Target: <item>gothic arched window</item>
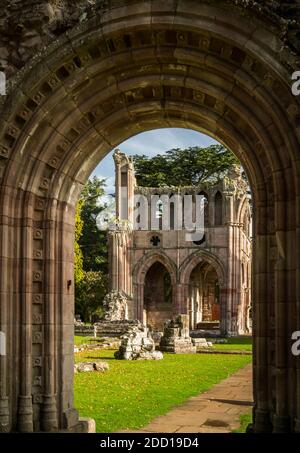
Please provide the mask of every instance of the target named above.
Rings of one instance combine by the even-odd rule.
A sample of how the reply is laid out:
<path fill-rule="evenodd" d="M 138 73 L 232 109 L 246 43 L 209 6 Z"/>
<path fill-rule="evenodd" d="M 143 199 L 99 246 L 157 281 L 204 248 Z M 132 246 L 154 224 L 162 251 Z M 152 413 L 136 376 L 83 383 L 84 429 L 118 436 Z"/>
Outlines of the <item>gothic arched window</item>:
<path fill-rule="evenodd" d="M 218 191 L 215 195 L 214 217 L 214 220 L 215 226 L 219 226 L 223 224 L 223 201 L 222 194 Z"/>

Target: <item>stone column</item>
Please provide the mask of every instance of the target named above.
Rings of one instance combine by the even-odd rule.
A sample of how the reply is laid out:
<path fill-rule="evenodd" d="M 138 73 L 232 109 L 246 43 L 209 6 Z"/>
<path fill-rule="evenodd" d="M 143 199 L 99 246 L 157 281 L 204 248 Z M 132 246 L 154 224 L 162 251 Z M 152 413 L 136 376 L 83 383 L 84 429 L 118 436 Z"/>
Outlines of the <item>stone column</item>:
<path fill-rule="evenodd" d="M 289 381 L 288 382 L 287 358 L 289 354 L 287 332 L 289 310 L 288 272 L 286 268 L 287 265 L 285 256 L 287 244 L 285 232 L 281 230 L 276 233 L 277 252 L 278 254 L 274 271 L 275 271 L 275 337 L 276 353 L 275 363 L 276 369 L 276 412 L 273 417 L 273 422 L 274 432 L 279 433 L 287 433 L 290 429 L 290 419 L 288 411 L 288 401 L 287 397 Z M 276 203 L 276 212 L 281 228 L 284 227 L 286 208 L 282 201 Z"/>
<path fill-rule="evenodd" d="M 24 203 L 22 212 L 24 220 L 21 230 L 22 239 L 21 250 L 21 254 L 23 259 L 18 262 L 21 268 L 22 291 L 21 302 L 21 346 L 20 389 L 18 405 L 18 419 L 17 423 L 19 432 L 33 432 L 33 426 L 32 388 L 32 343 L 33 339 L 32 330 L 32 284 L 35 276 L 32 266 L 33 238 L 33 211 L 32 207 L 33 203 L 33 195 L 27 193 L 23 200 Z"/>
<path fill-rule="evenodd" d="M 254 406 L 253 415 L 255 432 L 270 432 L 272 428 L 270 417 L 269 396 L 269 382 L 271 382 L 271 368 L 268 355 L 269 332 L 272 324 L 268 311 L 268 304 L 270 304 L 268 290 L 268 286 L 272 277 L 267 271 L 269 267 L 268 264 L 269 237 L 266 233 L 266 226 L 263 220 L 267 218 L 267 206 L 261 205 L 257 205 L 254 212 L 255 236 L 253 240 L 253 305 L 253 366 Z M 256 221 L 260 218 L 260 224 Z"/>
<path fill-rule="evenodd" d="M 55 290 L 56 286 L 56 272 L 55 265 L 57 262 L 57 256 L 56 243 L 58 242 L 62 248 L 64 243 L 58 240 L 57 233 L 56 217 L 61 215 L 55 199 L 49 208 L 47 223 L 47 227 L 45 231 L 45 242 L 44 249 L 46 258 L 44 271 L 45 289 L 44 304 L 45 302 L 44 319 L 44 390 L 42 410 L 42 429 L 48 432 L 57 430 L 58 426 L 56 400 L 56 363 L 55 342 L 56 310 Z"/>
<path fill-rule="evenodd" d="M 113 155 L 115 163 L 115 177 L 116 199 L 116 217 L 122 220 L 128 220 L 133 225 L 134 184 L 134 174 L 132 158 L 131 158 L 124 153 L 120 152 L 120 150 L 116 149 Z"/>
<path fill-rule="evenodd" d="M 194 286 L 190 285 L 189 286 L 188 296 L 188 300 L 187 305 L 188 305 L 189 323 L 189 328 L 192 329 L 193 322 L 194 306 Z"/>
<path fill-rule="evenodd" d="M 55 270 L 57 282 L 55 316 L 57 325 L 56 334 L 56 353 L 55 366 L 56 384 L 55 391 L 56 397 L 59 429 L 73 429 L 78 422 L 78 413 L 74 406 L 74 392 L 73 388 L 74 382 L 74 285 L 73 277 L 74 261 L 74 207 L 66 204 L 62 204 L 59 209 L 59 216 L 56 223 L 56 248 L 57 258 Z M 48 424 L 55 424 L 55 417 L 50 418 L 51 411 L 49 411 Z M 51 409 L 51 399 L 45 401 L 45 408 Z"/>
<path fill-rule="evenodd" d="M 140 320 L 138 321 L 144 322 L 143 309 L 144 311 L 144 285 L 140 283 L 135 284 L 134 299 L 134 306 L 136 311 L 134 315 L 134 318 Z"/>
<path fill-rule="evenodd" d="M 9 261 L 12 261 L 10 257 L 9 242 L 9 235 L 8 216 L 6 222 L 4 216 L 2 217 L 0 228 L 1 237 L 0 235 L 0 295 L 1 293 L 0 302 L 0 341 L 4 343 L 0 345 L 1 349 L 0 354 L 0 432 L 9 432 L 11 428 L 10 423 L 10 417 L 8 391 L 7 384 L 9 377 L 9 373 L 7 357 L 9 347 L 8 342 L 11 338 L 10 332 L 8 326 L 8 311 L 11 300 L 10 296 L 7 290 L 7 285 L 9 278 L 9 272 L 10 266 Z"/>
<path fill-rule="evenodd" d="M 176 314 L 187 313 L 188 307 L 187 308 L 188 298 L 188 285 L 186 284 L 182 284 L 178 283 L 173 290 L 173 299 L 174 297 L 174 291 L 175 293 L 175 300 L 174 298 L 175 306 L 175 310 L 174 314 Z"/>
<path fill-rule="evenodd" d="M 296 231 L 294 240 L 290 246 L 297 251 L 295 261 L 295 279 L 294 277 L 295 285 L 294 292 L 290 295 L 295 298 L 296 302 L 295 312 L 293 323 L 291 323 L 292 329 L 294 331 L 300 331 L 300 195 L 296 199 L 296 205 L 298 208 L 296 209 L 298 221 L 298 227 Z M 295 432 L 300 433 L 300 356 L 294 357 L 294 355 L 292 359 L 295 364 L 294 367 L 295 376 L 294 377 L 296 385 L 296 393 L 295 404 L 296 408 L 295 413 Z M 294 302 L 291 300 L 291 304 Z"/>
<path fill-rule="evenodd" d="M 108 231 L 108 235 L 109 263 L 109 274 L 110 290 L 117 290 L 118 288 L 118 252 L 119 254 L 118 245 L 118 241 L 117 232 L 115 231 L 110 231 L 109 233 Z"/>
<path fill-rule="evenodd" d="M 233 287 L 234 283 L 233 278 L 234 268 L 233 270 L 234 248 L 234 238 L 233 215 L 233 198 L 231 193 L 226 193 L 226 222 L 228 226 L 228 242 L 227 246 L 228 250 L 227 257 L 227 280 L 226 285 L 226 304 L 223 304 L 223 317 L 226 309 L 225 319 L 226 321 L 222 323 L 226 330 L 225 329 L 224 335 L 232 334 L 233 330 L 233 321 L 232 317 L 233 309 Z M 225 292 L 223 292 L 224 297 L 225 296 Z"/>
<path fill-rule="evenodd" d="M 227 306 L 228 292 L 227 288 L 220 287 L 220 331 L 222 336 L 226 336 L 228 330 L 227 321 Z"/>

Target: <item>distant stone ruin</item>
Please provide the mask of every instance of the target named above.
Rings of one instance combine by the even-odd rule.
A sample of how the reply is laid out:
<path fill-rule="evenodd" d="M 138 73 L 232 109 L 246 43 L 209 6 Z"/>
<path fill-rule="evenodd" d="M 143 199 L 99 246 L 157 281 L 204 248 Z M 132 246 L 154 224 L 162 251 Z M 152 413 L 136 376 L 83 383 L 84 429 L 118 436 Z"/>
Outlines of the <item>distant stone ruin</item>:
<path fill-rule="evenodd" d="M 129 329 L 139 323 L 137 320 L 112 321 L 103 320 L 94 324 L 94 338 L 119 338 L 128 332 Z"/>
<path fill-rule="evenodd" d="M 74 365 L 74 372 L 76 373 L 89 372 L 97 371 L 102 373 L 110 369 L 108 363 L 104 362 L 81 362 Z"/>
<path fill-rule="evenodd" d="M 128 314 L 127 299 L 125 295 L 121 292 L 116 290 L 112 290 L 105 296 L 103 302 L 103 306 L 106 312 L 104 317 L 105 321 L 123 321 L 128 319 Z"/>
<path fill-rule="evenodd" d="M 127 332 L 132 326 L 137 324 L 137 320 L 128 320 L 128 310 L 127 299 L 126 295 L 122 292 L 116 290 L 112 290 L 105 296 L 103 301 L 103 305 L 105 312 L 104 319 L 98 322 L 94 323 L 94 336 L 99 338 L 100 337 L 108 337 L 119 338 Z"/>
<path fill-rule="evenodd" d="M 165 322 L 164 329 L 164 333 L 161 339 L 160 344 L 160 350 L 171 353 L 196 353 L 196 349 L 189 334 L 189 316 L 182 314 L 173 319 L 169 320 Z"/>
<path fill-rule="evenodd" d="M 115 359 L 132 360 L 159 360 L 163 359 L 163 354 L 159 351 L 155 351 L 155 344 L 153 340 L 150 335 L 149 329 L 140 323 L 131 327 L 125 335 L 123 335 L 120 348 L 115 354 Z"/>

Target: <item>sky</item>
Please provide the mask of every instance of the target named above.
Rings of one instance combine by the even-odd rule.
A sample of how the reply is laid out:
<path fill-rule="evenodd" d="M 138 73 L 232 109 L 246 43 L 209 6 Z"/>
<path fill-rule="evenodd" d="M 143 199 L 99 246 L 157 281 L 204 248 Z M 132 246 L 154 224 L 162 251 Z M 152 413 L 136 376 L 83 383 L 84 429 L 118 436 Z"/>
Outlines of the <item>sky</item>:
<path fill-rule="evenodd" d="M 204 147 L 217 143 L 216 141 L 208 136 L 193 130 L 180 128 L 165 128 L 161 129 L 156 129 L 138 134 L 125 141 L 118 146 L 119 149 L 129 155 L 140 154 L 138 155 L 144 154 L 149 156 L 153 156 L 158 154 L 162 154 L 167 151 L 174 148 L 185 148 L 197 146 Z M 95 175 L 101 178 L 106 178 L 106 186 L 105 191 L 109 194 L 114 193 L 114 162 L 112 157 L 113 149 L 99 164 L 92 173 L 91 177 Z"/>

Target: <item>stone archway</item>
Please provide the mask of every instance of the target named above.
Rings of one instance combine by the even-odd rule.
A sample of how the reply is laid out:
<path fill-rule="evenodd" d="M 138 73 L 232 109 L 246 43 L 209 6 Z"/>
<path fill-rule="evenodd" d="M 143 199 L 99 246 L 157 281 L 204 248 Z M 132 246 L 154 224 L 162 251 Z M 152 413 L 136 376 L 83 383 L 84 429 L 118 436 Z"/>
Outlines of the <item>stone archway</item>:
<path fill-rule="evenodd" d="M 165 266 L 161 262 L 157 261 L 149 268 L 145 276 L 144 289 L 144 307 L 145 319 L 144 324 L 151 327 L 154 330 L 163 331 L 165 322 L 173 317 L 173 312 L 174 308 L 173 303 L 174 298 L 173 297 L 174 288 L 171 282 L 171 278 L 169 273 Z"/>
<path fill-rule="evenodd" d="M 300 325 L 299 207 L 299 100 L 291 95 L 290 83 L 292 71 L 297 69 L 298 62 L 290 45 L 289 24 L 280 25 L 284 9 L 221 0 L 217 2 L 184 0 L 164 3 L 149 0 L 142 3 L 129 0 L 121 7 L 112 0 L 102 4 L 79 25 L 60 35 L 12 78 L 6 98 L 1 98 L 0 155 L 0 205 L 1 225 L 0 258 L 1 330 L 7 337 L 7 356 L 1 356 L 0 425 L 2 431 L 17 430 L 21 431 L 70 429 L 78 423 L 73 401 L 73 252 L 74 208 L 81 188 L 91 171 L 107 152 L 129 136 L 148 129 L 167 126 L 191 127 L 215 137 L 235 152 L 246 170 L 252 189 L 255 208 L 254 230 L 253 309 L 254 335 L 254 427 L 256 431 L 300 431 L 300 393 L 299 360 L 290 353 L 290 333 Z"/>
<path fill-rule="evenodd" d="M 169 313 L 176 312 L 177 304 L 176 283 L 177 285 L 177 272 L 175 264 L 172 261 L 164 252 L 155 252 L 150 252 L 142 257 L 135 265 L 133 272 L 133 282 L 134 306 L 136 310 L 134 317 L 147 325 L 146 300 L 146 279 L 149 271 L 157 264 L 161 265 L 161 268 L 165 270 L 169 277 L 171 288 L 171 307 L 167 308 Z"/>
<path fill-rule="evenodd" d="M 182 312 L 186 312 L 188 309 L 187 304 L 190 304 L 191 298 L 191 277 L 196 268 L 202 266 L 208 270 L 212 270 L 216 277 L 220 294 L 219 299 L 219 310 L 220 330 L 223 334 L 227 334 L 230 330 L 229 326 L 230 322 L 229 314 L 231 310 L 227 305 L 227 290 L 224 288 L 227 276 L 224 264 L 218 257 L 207 251 L 203 250 L 194 253 L 186 258 L 186 259 L 181 265 L 179 271 L 179 285 L 181 292 L 181 298 Z M 206 287 L 206 291 L 210 290 Z M 195 322 L 193 327 L 195 329 Z"/>
<path fill-rule="evenodd" d="M 220 308 L 219 289 L 218 275 L 214 267 L 210 264 L 204 261 L 200 261 L 194 268 L 190 274 L 188 285 L 189 296 L 188 299 L 188 307 L 190 326 L 190 330 L 201 329 L 206 329 L 219 328 L 221 317 Z"/>

